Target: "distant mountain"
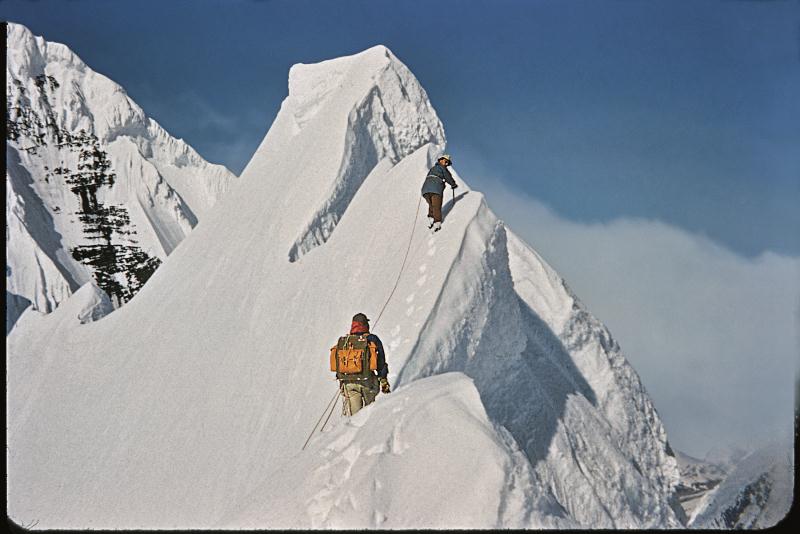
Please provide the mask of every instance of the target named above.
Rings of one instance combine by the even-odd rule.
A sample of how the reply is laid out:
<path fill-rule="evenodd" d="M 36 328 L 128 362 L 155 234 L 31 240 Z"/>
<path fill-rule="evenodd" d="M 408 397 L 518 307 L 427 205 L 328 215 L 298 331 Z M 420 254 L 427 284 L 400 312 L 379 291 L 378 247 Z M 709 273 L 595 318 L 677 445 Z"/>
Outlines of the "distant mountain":
<path fill-rule="evenodd" d="M 698 504 L 707 493 L 719 485 L 724 479 L 728 472 L 723 466 L 698 459 L 677 451 L 676 456 L 681 476 L 681 481 L 677 488 L 677 493 L 681 503 L 690 521 Z"/>
<path fill-rule="evenodd" d="M 794 498 L 793 493 L 795 470 L 793 444 L 778 441 L 763 448 L 745 455 L 738 460 L 730 472 L 714 489 L 706 494 L 698 504 L 689 524 L 691 528 L 716 529 L 762 529 L 771 527 L 786 518 Z"/>
<path fill-rule="evenodd" d="M 51 312 L 80 286 L 91 280 L 110 296 L 116 308 L 133 297 L 160 264 L 205 215 L 236 177 L 222 166 L 209 164 L 182 140 L 175 139 L 133 102 L 119 85 L 92 70 L 65 45 L 44 40 L 18 24 L 8 23 L 6 77 L 6 159 L 6 334 L 27 306 L 42 312 Z"/>
<path fill-rule="evenodd" d="M 677 528 L 686 518 L 678 500 L 679 469 L 656 408 L 608 329 L 587 310 L 558 273 L 494 214 L 481 193 L 470 189 L 454 169 L 459 189 L 447 193 L 442 231 L 431 235 L 426 227 L 420 184 L 446 143 L 442 125 L 418 80 L 388 48 L 377 45 L 355 55 L 290 68 L 288 95 L 261 145 L 236 184 L 169 257 L 130 303 L 99 321 L 80 323 L 103 305 L 94 287 L 83 287 L 48 316 L 27 310 L 8 338 L 8 514 L 16 523 L 44 528 L 482 528 Z M 338 387 L 328 367 L 328 351 L 356 312 L 365 312 L 385 345 L 393 390 L 349 419 L 340 416 L 334 402 Z M 338 413 L 300 449 L 328 405 Z"/>

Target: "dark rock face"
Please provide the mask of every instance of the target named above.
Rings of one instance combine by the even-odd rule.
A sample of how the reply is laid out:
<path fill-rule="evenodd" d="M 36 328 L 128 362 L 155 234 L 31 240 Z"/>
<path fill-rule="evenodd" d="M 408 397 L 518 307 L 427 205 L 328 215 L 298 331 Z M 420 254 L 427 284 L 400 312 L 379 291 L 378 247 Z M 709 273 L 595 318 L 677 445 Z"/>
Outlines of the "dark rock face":
<path fill-rule="evenodd" d="M 74 134 L 60 125 L 50 99 L 60 85 L 54 77 L 42 74 L 35 77 L 36 95 L 29 95 L 22 81 L 13 78 L 8 86 L 6 123 L 8 140 L 31 157 L 40 157 L 44 161 L 51 161 L 56 158 L 62 163 L 51 170 L 44 164 L 45 174 L 33 178 L 50 184 L 52 180 L 61 180 L 75 196 L 75 209 L 66 209 L 76 215 L 87 243 L 75 246 L 69 251 L 74 259 L 89 267 L 97 284 L 119 305 L 131 299 L 160 265 L 160 259 L 149 255 L 137 245 L 135 227 L 131 222 L 126 206 L 104 203 L 101 192 L 114 188 L 116 177 L 106 151 L 96 136 L 82 129 Z M 61 206 L 49 206 L 54 213 L 62 212 Z"/>
<path fill-rule="evenodd" d="M 745 486 L 741 491 L 734 502 L 727 508 L 722 511 L 721 518 L 723 523 L 722 528 L 737 529 L 754 528 L 762 510 L 763 510 L 769 500 L 772 488 L 772 484 L 767 474 L 763 474 L 758 478 Z"/>

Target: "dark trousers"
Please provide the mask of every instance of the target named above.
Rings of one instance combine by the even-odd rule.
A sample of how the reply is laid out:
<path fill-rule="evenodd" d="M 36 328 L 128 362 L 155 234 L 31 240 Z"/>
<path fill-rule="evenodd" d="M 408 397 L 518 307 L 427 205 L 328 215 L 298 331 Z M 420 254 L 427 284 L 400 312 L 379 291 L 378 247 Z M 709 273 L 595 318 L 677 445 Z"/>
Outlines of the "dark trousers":
<path fill-rule="evenodd" d="M 428 204 L 428 217 L 432 217 L 434 220 L 434 222 L 442 222 L 442 207 L 443 195 L 428 192 L 423 195 Z"/>

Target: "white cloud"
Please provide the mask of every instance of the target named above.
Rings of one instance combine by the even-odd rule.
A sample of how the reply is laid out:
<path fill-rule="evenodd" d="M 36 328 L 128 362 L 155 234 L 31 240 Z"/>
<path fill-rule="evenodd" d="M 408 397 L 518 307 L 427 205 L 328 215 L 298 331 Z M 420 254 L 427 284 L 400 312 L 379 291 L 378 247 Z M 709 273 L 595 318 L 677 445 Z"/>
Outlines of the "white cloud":
<path fill-rule="evenodd" d="M 713 446 L 755 446 L 778 433 L 793 432 L 795 374 L 800 358 L 800 258 L 765 253 L 754 259 L 739 256 L 711 240 L 658 221 L 622 218 L 606 224 L 580 224 L 561 218 L 532 197 L 500 187 L 497 181 L 479 180 L 492 209 L 519 235 L 540 252 L 563 277 L 585 304 L 607 326 L 642 379 L 666 425 L 673 447 L 700 457 Z"/>

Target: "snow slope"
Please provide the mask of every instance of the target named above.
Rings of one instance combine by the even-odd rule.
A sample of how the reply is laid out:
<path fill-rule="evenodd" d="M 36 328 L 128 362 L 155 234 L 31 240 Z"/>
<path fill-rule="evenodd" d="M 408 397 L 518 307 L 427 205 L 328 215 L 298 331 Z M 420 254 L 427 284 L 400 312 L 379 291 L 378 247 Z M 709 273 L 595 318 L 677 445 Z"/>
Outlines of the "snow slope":
<path fill-rule="evenodd" d="M 298 457 L 286 462 L 218 523 L 231 528 L 345 528 L 429 528 L 442 529 L 501 526 L 523 528 L 531 526 L 557 528 L 576 527 L 553 498 L 538 490 L 539 481 L 526 458 L 509 435 L 490 421 L 472 381 L 461 373 L 445 373 L 415 381 L 398 389 L 368 410 L 361 410 L 348 424 L 340 424 L 331 430 L 324 441 L 316 443 L 304 458 Z M 276 485 L 274 479 L 289 480 L 296 476 L 296 462 L 302 462 L 302 471 L 311 474 L 289 485 Z M 453 473 L 435 485 L 424 473 Z"/>
<path fill-rule="evenodd" d="M 499 221 L 478 191 L 471 191 L 460 177 L 457 198 L 446 198 L 444 230 L 431 236 L 424 227 L 418 188 L 444 141 L 442 127 L 424 92 L 407 68 L 385 47 L 377 46 L 350 57 L 291 68 L 289 94 L 263 143 L 235 185 L 125 307 L 99 321 L 79 324 L 94 302 L 81 292 L 48 316 L 26 311 L 8 339 L 8 510 L 15 522 L 46 528 L 390 528 L 677 527 L 683 518 L 676 494 L 679 472 L 662 424 L 639 379 L 608 332 L 583 306 L 546 262 Z M 393 389 L 349 421 L 337 415 L 300 450 L 337 387 L 327 367 L 328 350 L 356 312 L 365 312 L 385 344 Z"/>
<path fill-rule="evenodd" d="M 121 86 L 95 72 L 63 44 L 47 42 L 19 24 L 7 24 L 6 96 L 7 106 L 6 236 L 7 248 L 6 295 L 12 304 L 7 310 L 7 334 L 26 305 L 48 313 L 81 285 L 93 279 L 119 304 L 131 298 L 154 270 L 209 210 L 229 186 L 234 176 L 222 166 L 209 164 L 181 140 L 174 139 L 129 98 Z"/>

